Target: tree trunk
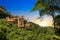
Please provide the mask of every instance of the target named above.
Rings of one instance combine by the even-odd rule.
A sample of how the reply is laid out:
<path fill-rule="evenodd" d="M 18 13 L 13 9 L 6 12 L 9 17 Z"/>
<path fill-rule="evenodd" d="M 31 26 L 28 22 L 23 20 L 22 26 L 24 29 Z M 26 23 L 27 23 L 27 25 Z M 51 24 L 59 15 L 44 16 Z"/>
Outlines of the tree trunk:
<path fill-rule="evenodd" d="M 55 33 L 56 29 L 55 21 L 55 17 L 54 13 L 55 15 L 54 8 L 54 0 L 52 0 L 52 10 L 51 8 L 53 20 L 54 31 L 53 40 L 55 40 L 54 37 L 54 36 L 56 32 Z"/>

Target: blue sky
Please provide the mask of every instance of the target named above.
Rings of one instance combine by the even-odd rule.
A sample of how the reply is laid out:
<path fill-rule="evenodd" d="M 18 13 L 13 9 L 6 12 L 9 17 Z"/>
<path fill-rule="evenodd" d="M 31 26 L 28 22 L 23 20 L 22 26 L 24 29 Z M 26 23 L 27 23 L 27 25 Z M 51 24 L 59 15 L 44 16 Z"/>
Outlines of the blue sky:
<path fill-rule="evenodd" d="M 36 0 L 0 0 L 0 5 L 2 5 L 6 7 L 7 11 L 11 12 L 12 15 L 17 15 L 20 16 L 23 15 L 26 19 L 28 19 L 28 20 L 30 19 L 33 20 L 35 18 L 39 16 L 38 11 L 30 12 L 34 6 L 34 4 L 35 4 Z M 31 19 L 32 18 L 32 19 Z"/>
<path fill-rule="evenodd" d="M 19 10 L 24 11 L 31 10 L 32 7 L 33 9 L 34 3 L 37 1 L 35 0 L 0 0 L 0 4 L 4 5 L 7 9 L 8 10 L 10 11 L 15 10 Z"/>
<path fill-rule="evenodd" d="M 30 12 L 34 6 L 34 4 L 35 4 L 36 0 L 0 0 L 0 5 L 2 5 L 5 6 L 8 12 L 11 12 L 12 15 L 22 16 L 21 15 L 25 17 L 25 19 L 27 19 L 28 21 L 30 21 L 40 25 L 40 23 L 41 22 L 40 19 L 36 19 L 37 17 L 39 17 L 39 13 L 38 10 L 33 12 Z M 45 17 L 46 19 L 43 20 L 42 22 L 43 22 L 42 24 L 45 22 L 46 22 L 46 20 L 48 20 L 49 19 L 49 21 L 47 21 L 47 26 L 49 22 L 49 26 L 51 24 L 52 25 L 51 21 L 53 20 L 50 21 L 50 19 L 53 19 L 47 16 Z M 44 25 L 46 25 L 46 23 Z M 50 19 L 49 19 L 50 18 Z"/>

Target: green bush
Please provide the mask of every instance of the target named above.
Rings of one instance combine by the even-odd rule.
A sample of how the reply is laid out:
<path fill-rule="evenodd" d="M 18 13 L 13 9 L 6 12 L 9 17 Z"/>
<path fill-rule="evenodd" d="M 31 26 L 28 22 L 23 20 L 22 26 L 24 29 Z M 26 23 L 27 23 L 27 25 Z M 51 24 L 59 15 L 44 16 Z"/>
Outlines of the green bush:
<path fill-rule="evenodd" d="M 52 39 L 53 37 L 53 28 L 49 27 L 41 27 L 37 25 L 32 23 L 32 24 L 29 29 L 25 28 L 17 28 L 19 27 L 15 24 L 8 22 L 4 19 L 1 19 L 0 22 L 0 40 L 54 40 Z"/>

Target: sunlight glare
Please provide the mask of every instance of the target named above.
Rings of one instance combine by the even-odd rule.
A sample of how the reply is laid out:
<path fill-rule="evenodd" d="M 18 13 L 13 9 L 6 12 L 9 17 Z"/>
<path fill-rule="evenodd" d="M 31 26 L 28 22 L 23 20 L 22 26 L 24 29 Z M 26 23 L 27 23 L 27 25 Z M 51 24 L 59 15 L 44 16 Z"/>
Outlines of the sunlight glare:
<path fill-rule="evenodd" d="M 43 26 L 48 26 L 46 23 L 42 22 L 38 25 Z"/>

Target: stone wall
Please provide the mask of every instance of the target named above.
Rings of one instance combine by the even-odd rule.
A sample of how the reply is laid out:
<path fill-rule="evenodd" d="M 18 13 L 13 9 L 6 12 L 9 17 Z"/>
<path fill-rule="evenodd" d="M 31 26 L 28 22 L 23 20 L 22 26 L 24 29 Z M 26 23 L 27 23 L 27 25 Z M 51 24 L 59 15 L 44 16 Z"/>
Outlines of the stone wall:
<path fill-rule="evenodd" d="M 14 16 L 12 17 L 6 17 L 6 20 L 13 23 L 17 23 L 18 27 L 24 28 L 24 27 L 28 28 L 30 25 L 30 23 L 28 22 L 24 24 L 24 16 L 20 16 L 16 17 L 18 16 Z"/>

